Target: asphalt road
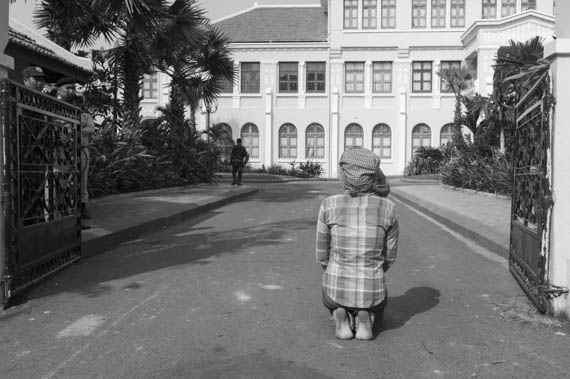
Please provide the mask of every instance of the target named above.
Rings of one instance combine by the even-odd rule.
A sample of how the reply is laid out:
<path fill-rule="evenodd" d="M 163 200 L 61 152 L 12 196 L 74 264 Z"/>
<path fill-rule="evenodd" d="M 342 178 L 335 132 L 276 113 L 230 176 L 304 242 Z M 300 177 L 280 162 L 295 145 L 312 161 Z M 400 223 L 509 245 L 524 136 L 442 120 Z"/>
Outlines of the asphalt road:
<path fill-rule="evenodd" d="M 373 342 L 335 340 L 327 312 L 320 302 L 320 268 L 313 258 L 316 218 L 321 198 L 341 190 L 337 181 L 261 185 L 259 194 L 83 261 L 55 275 L 29 291 L 23 302 L 0 315 L 0 378 L 434 378 L 570 378 L 570 332 L 536 316 L 502 259 L 461 239 L 403 204 L 399 204 L 401 232 L 398 261 L 387 277 L 390 298 L 382 328 Z"/>

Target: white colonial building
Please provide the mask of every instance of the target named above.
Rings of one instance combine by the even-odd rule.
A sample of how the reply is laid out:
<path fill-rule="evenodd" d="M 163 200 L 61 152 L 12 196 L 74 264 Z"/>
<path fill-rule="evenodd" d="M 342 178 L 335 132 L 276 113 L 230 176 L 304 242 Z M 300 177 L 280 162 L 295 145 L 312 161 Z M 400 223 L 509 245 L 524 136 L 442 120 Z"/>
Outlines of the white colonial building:
<path fill-rule="evenodd" d="M 383 170 L 388 175 L 401 175 L 417 146 L 439 146 L 450 139 L 455 98 L 446 89 L 437 73 L 443 69 L 465 64 L 474 71 L 473 91 L 485 96 L 492 91 L 493 66 L 497 51 L 510 40 L 525 41 L 535 36 L 542 36 L 546 42 L 553 40 L 555 0 L 321 0 L 321 4 L 309 5 L 257 6 L 216 21 L 214 25 L 231 38 L 231 48 L 238 79 L 233 85 L 228 84 L 219 99 L 217 110 L 211 114 L 210 123 L 223 123 L 234 140 L 241 137 L 250 154 L 250 163 L 257 166 L 278 164 L 289 168 L 290 161 L 321 161 L 328 176 L 336 177 L 338 159 L 347 146 L 360 145 L 373 150 L 381 157 Z M 159 74 L 145 78 L 143 93 L 143 116 L 154 116 L 156 104 L 163 105 L 168 98 L 165 78 Z M 205 129 L 208 115 L 203 107 L 198 116 L 200 128 Z"/>

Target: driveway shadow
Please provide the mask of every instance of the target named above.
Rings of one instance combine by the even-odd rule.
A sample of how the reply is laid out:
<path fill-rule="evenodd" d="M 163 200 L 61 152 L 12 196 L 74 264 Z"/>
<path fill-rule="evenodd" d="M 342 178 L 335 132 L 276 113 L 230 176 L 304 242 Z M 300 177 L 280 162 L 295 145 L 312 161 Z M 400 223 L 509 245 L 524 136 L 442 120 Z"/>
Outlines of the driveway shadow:
<path fill-rule="evenodd" d="M 384 315 L 384 319 L 381 325 L 376 328 L 375 335 L 384 331 L 398 328 L 402 326 L 415 315 L 425 312 L 438 305 L 440 300 L 439 298 L 441 294 L 439 290 L 429 287 L 414 287 L 407 290 L 403 295 L 394 297 L 388 297 L 388 303 Z"/>
<path fill-rule="evenodd" d="M 19 305 L 31 299 L 54 295 L 63 292 L 79 293 L 87 297 L 97 297 L 113 290 L 112 286 L 106 283 L 115 280 L 182 265 L 211 265 L 210 257 L 220 257 L 242 253 L 247 249 L 260 250 L 291 242 L 284 237 L 284 231 L 304 231 L 315 227 L 315 220 L 311 218 L 296 218 L 264 224 L 239 227 L 221 232 L 215 228 L 205 228 L 199 224 L 224 212 L 214 211 L 195 218 L 185 224 L 190 231 L 177 236 L 167 233 L 149 236 L 143 240 L 125 244 L 120 247 L 69 267 L 42 282 L 42 286 L 37 286 L 13 298 L 10 305 Z M 141 287 L 140 283 L 133 282 L 126 285 L 124 289 L 137 289 Z"/>

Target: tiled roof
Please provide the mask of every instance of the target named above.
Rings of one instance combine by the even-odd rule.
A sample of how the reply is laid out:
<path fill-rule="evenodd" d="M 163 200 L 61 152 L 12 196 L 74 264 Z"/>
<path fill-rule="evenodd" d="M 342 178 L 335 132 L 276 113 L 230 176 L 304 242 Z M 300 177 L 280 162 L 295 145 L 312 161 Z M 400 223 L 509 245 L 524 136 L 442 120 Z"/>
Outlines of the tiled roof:
<path fill-rule="evenodd" d="M 266 42 L 327 42 L 327 16 L 320 6 L 258 6 L 215 22 L 215 26 L 219 29 L 235 43 Z"/>
<path fill-rule="evenodd" d="M 75 67 L 87 72 L 91 71 L 85 67 L 71 61 L 57 54 L 51 49 L 47 47 L 41 45 L 35 40 L 31 37 L 21 32 L 16 30 L 10 26 L 9 29 L 9 43 L 19 46 L 34 52 L 41 55 L 61 62 L 69 66 Z M 69 53 L 70 55 L 73 53 Z"/>

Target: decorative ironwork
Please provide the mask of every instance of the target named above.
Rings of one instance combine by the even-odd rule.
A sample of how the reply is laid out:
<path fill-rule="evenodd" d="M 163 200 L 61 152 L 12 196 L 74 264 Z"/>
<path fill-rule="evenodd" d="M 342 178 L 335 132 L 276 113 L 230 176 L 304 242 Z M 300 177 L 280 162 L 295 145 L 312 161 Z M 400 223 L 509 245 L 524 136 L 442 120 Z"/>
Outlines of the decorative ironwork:
<path fill-rule="evenodd" d="M 537 84 L 526 93 L 516 106 L 517 114 L 513 160 L 514 164 L 514 178 L 511 217 L 510 254 L 509 258 L 510 270 L 530 298 L 541 312 L 546 311 L 546 299 L 543 289 L 546 283 L 546 266 L 549 250 L 547 234 L 549 230 L 549 211 L 552 206 L 551 186 L 547 174 L 549 170 L 550 126 L 549 113 L 552 103 L 549 93 L 549 77 L 545 74 Z"/>
<path fill-rule="evenodd" d="M 5 79 L 2 83 L 2 109 L 7 110 L 7 117 L 3 117 L 2 129 L 5 141 L 4 194 L 6 269 L 4 278 L 0 278 L 5 284 L 5 300 L 51 273 L 79 259 L 80 255 L 81 233 L 78 208 L 79 196 L 79 171 L 80 121 L 81 109 Z"/>

